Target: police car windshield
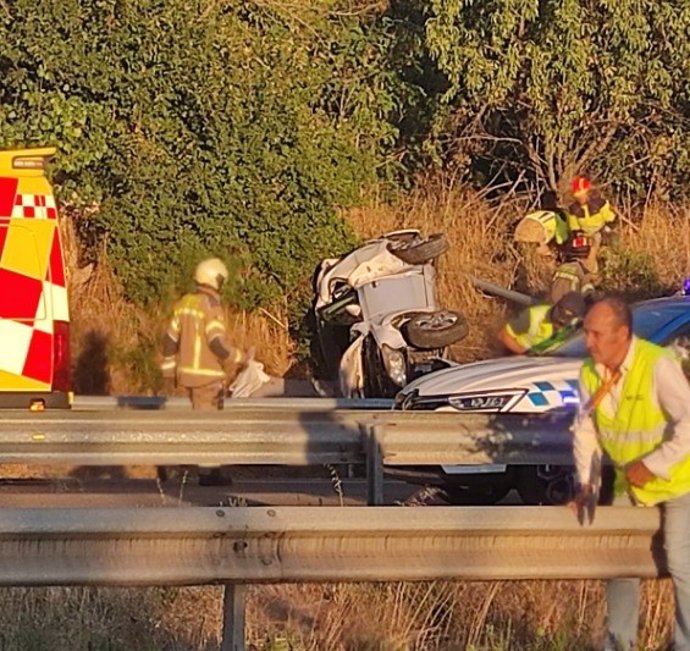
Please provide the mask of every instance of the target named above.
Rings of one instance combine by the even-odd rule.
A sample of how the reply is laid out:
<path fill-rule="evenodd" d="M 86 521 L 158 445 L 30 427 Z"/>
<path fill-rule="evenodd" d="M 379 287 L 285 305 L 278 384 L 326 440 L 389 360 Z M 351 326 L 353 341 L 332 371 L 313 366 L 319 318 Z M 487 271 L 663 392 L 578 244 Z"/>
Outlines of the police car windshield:
<path fill-rule="evenodd" d="M 664 345 L 669 342 L 661 340 L 667 333 L 666 326 L 683 314 L 688 314 L 690 303 L 683 304 L 676 301 L 670 302 L 665 305 L 661 301 L 656 300 L 635 305 L 632 309 L 633 313 L 633 330 L 637 336 Z M 588 354 L 584 339 L 584 331 L 580 330 L 570 338 L 545 354 L 550 357 L 585 358 Z"/>

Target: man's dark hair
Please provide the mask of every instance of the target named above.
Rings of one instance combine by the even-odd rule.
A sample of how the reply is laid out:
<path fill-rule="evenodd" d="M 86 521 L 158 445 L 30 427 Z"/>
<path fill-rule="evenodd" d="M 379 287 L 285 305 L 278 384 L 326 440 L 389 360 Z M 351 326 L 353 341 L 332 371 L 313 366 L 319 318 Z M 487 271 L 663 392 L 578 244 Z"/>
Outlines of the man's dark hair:
<path fill-rule="evenodd" d="M 627 327 L 632 336 L 633 330 L 633 320 L 631 310 L 627 302 L 622 296 L 616 295 L 608 295 L 596 301 L 593 305 L 604 304 L 608 306 L 613 313 L 617 325 Z"/>

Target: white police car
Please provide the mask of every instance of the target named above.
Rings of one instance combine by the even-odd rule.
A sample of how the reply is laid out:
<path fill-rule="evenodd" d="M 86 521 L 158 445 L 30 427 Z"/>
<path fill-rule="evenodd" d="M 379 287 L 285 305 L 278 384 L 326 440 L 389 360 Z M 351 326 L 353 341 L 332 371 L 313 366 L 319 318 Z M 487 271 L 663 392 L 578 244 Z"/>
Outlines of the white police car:
<path fill-rule="evenodd" d="M 449 368 L 434 372 L 407 385 L 396 397 L 396 408 L 408 410 L 441 410 L 446 411 L 527 414 L 562 411 L 566 418 L 578 405 L 578 376 L 582 361 L 587 355 L 583 333 L 579 332 L 541 356 L 525 355 L 486 360 L 468 364 L 455 364 Z M 572 472 L 570 467 L 541 466 L 537 467 L 485 466 L 430 466 L 403 469 L 400 474 L 408 480 L 441 485 L 449 501 L 459 503 L 490 503 L 500 500 L 512 488 L 516 488 L 526 503 L 561 503 L 569 499 L 572 491 Z M 634 331 L 639 336 L 664 346 L 672 346 L 686 356 L 690 339 L 690 296 L 646 300 L 633 306 Z"/>

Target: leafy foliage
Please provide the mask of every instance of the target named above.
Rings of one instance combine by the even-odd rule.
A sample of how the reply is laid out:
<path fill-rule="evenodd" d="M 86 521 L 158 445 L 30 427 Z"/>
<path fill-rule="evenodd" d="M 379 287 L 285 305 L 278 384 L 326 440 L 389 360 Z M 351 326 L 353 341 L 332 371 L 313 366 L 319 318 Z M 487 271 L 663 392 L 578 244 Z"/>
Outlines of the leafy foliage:
<path fill-rule="evenodd" d="M 561 180 L 578 171 L 587 171 L 603 179 L 610 179 L 639 195 L 652 186 L 661 191 L 687 190 L 686 175 L 688 167 L 690 76 L 690 43 L 686 37 L 690 24 L 690 4 L 654 0 L 607 0 L 593 3 L 585 0 L 433 0 L 429 5 L 426 27 L 427 45 L 432 58 L 449 82 L 437 117 L 454 138 L 444 152 L 446 158 L 469 152 L 486 174 L 527 170 L 534 179 L 557 189 Z"/>
<path fill-rule="evenodd" d="M 240 0 L 16 0 L 0 7 L 0 145 L 57 144 L 56 174 L 62 202 L 75 207 L 82 238 L 97 250 L 103 241 L 129 297 L 145 303 L 185 284 L 196 261 L 207 254 L 223 256 L 235 271 L 229 294 L 247 306 L 269 302 L 279 294 L 297 305 L 308 292 L 306 280 L 318 258 L 346 249 L 353 238 L 336 211 L 359 203 L 368 187 L 380 180 L 408 186 L 415 172 L 432 163 L 468 175 L 481 186 L 498 179 L 559 188 L 574 172 L 587 172 L 641 198 L 651 189 L 662 195 L 687 193 L 690 159 L 690 5 L 666 0 L 394 0 L 388 5 L 355 0 L 298 1 Z"/>
<path fill-rule="evenodd" d="M 368 16 L 339 14 L 318 4 L 314 9 L 262 2 L 208 2 L 197 0 L 50 0 L 40 3 L 16 0 L 4 15 L 0 64 L 4 80 L 0 104 L 1 144 L 57 143 L 60 150 L 56 170 L 63 198 L 80 206 L 93 206 L 92 216 L 80 224 L 82 236 L 96 243 L 105 239 L 113 266 L 131 298 L 144 302 L 185 281 L 194 262 L 207 254 L 219 255 L 246 269 L 241 295 L 255 304 L 296 286 L 319 257 L 344 247 L 351 237 L 335 210 L 359 201 L 361 190 L 374 180 L 384 161 L 380 153 L 396 136 L 385 116 L 393 110 L 392 75 L 385 64 L 386 26 L 374 27 L 375 39 L 366 30 Z"/>

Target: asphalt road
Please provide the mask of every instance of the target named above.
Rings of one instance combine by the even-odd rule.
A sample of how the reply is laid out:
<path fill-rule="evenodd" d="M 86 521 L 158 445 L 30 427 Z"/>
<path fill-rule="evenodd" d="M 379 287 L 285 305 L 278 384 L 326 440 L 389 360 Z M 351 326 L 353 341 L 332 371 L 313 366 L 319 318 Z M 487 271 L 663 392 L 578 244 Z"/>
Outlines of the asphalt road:
<path fill-rule="evenodd" d="M 341 479 L 337 490 L 333 480 L 320 478 L 266 479 L 243 479 L 226 486 L 200 486 L 194 475 L 175 477 L 165 482 L 148 479 L 95 479 L 81 480 L 73 478 L 45 479 L 30 479 L 0 480 L 0 508 L 19 508 L 152 507 L 259 505 L 292 506 L 353 506 L 366 504 L 367 482 L 362 479 Z M 384 496 L 387 504 L 439 502 L 438 498 L 414 486 L 400 482 L 390 481 L 384 484 Z"/>

